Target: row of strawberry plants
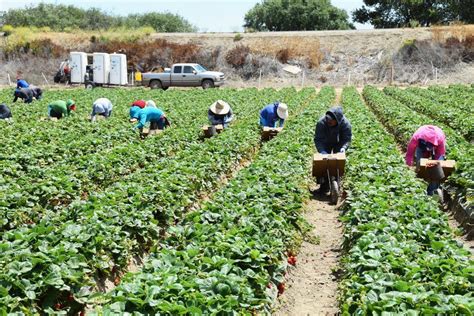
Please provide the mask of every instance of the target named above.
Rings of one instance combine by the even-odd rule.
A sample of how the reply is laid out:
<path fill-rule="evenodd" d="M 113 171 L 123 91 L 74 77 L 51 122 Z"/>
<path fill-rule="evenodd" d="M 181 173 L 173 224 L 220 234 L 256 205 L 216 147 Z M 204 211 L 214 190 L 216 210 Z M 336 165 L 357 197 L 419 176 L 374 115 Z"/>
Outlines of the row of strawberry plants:
<path fill-rule="evenodd" d="M 108 173 L 125 173 L 137 166 L 137 163 L 146 164 L 147 160 L 143 155 L 145 149 L 150 147 L 149 143 L 140 141 L 127 122 L 129 101 L 137 97 L 150 97 L 143 90 L 132 90 L 133 98 L 124 95 L 122 90 L 110 90 L 96 91 L 93 96 L 83 96 L 83 90 L 68 91 L 68 95 L 77 96 L 78 104 L 78 113 L 71 118 L 57 122 L 42 122 L 38 120 L 44 111 L 47 101 L 41 100 L 44 104 L 35 104 L 31 106 L 20 105 L 14 108 L 21 117 L 16 124 L 11 125 L 4 136 L 6 149 L 2 154 L 1 165 L 6 171 L 4 179 L 23 179 L 27 184 L 29 175 L 33 174 L 32 178 L 37 181 L 45 177 L 53 178 L 52 173 L 63 174 L 65 168 L 69 173 L 73 170 L 78 176 L 77 182 L 95 181 L 101 184 L 106 180 L 98 171 L 103 170 L 104 161 L 115 160 L 121 163 L 106 165 Z M 155 99 L 162 108 L 167 112 L 173 123 L 173 129 L 160 138 L 161 146 L 152 146 L 157 155 L 175 151 L 177 146 L 183 146 L 196 138 L 201 124 L 206 122 L 206 106 L 219 97 L 239 96 L 240 102 L 245 96 L 236 91 L 229 92 L 211 93 L 202 95 L 195 91 L 185 94 L 180 91 L 170 94 L 167 98 L 157 95 Z M 89 104 L 98 96 L 108 96 L 111 100 L 116 100 L 114 114 L 110 120 L 91 125 L 87 120 L 90 110 Z M 50 99 L 58 98 L 61 94 L 56 91 L 47 94 Z M 15 144 L 28 144 L 28 149 L 17 146 L 8 146 L 8 142 Z M 88 177 L 82 178 L 83 174 L 92 175 L 92 180 Z M 20 130 L 25 126 L 29 126 L 29 130 Z M 15 132 L 13 137 L 8 131 Z M 119 91 L 114 94 L 107 91 Z M 192 108 L 188 106 L 197 103 Z M 200 102 L 196 103 L 196 96 Z M 135 151 L 128 155 L 128 151 Z M 137 159 L 130 158 L 136 155 Z M 5 163 L 11 164 L 5 167 Z"/>
<path fill-rule="evenodd" d="M 449 126 L 468 140 L 474 139 L 474 116 L 466 115 L 466 112 L 445 104 L 441 104 L 426 98 L 419 96 L 408 91 L 393 87 L 385 87 L 384 92 L 399 101 L 403 103 L 415 111 L 419 111 L 427 115 L 433 119 L 441 122 Z"/>
<path fill-rule="evenodd" d="M 445 102 L 450 105 L 466 111 L 471 114 L 474 113 L 474 109 L 472 108 L 472 104 L 474 101 L 474 88 L 472 87 L 459 84 L 455 84 L 448 87 L 434 86 L 429 86 L 428 91 L 434 92 L 439 96 L 436 98 L 441 98 L 441 101 Z"/>
<path fill-rule="evenodd" d="M 474 90 L 467 87 L 461 90 L 452 88 L 444 88 L 437 86 L 432 86 L 427 89 L 424 89 L 416 87 L 410 87 L 406 89 L 413 93 L 429 99 L 444 106 L 456 109 L 460 111 L 464 111 L 466 115 L 470 115 L 474 114 L 474 110 L 472 106 L 474 102 Z"/>
<path fill-rule="evenodd" d="M 467 210 L 469 216 L 474 219 L 474 213 L 472 210 L 474 206 L 474 147 L 457 133 L 447 126 L 413 110 L 379 90 L 371 86 L 365 86 L 363 94 L 367 103 L 382 121 L 396 137 L 397 140 L 405 149 L 413 134 L 420 126 L 428 124 L 439 126 L 444 132 L 447 138 L 447 159 L 456 159 L 457 163 L 455 172 L 449 178 L 445 185 Z"/>
<path fill-rule="evenodd" d="M 166 225 L 173 224 L 189 206 L 198 200 L 201 192 L 206 191 L 218 183 L 219 175 L 231 170 L 234 164 L 249 155 L 258 146 L 260 135 L 256 122 L 258 114 L 254 100 L 250 95 L 247 114 L 228 130 L 218 136 L 200 143 L 192 144 L 169 159 L 163 158 L 156 160 L 153 165 L 114 185 L 107 191 L 91 195 L 86 203 L 74 203 L 58 216 L 45 217 L 35 226 L 29 229 L 22 228 L 6 232 L 0 244 L 3 248 L 0 257 L 0 290 L 8 294 L 0 299 L 0 306 L 5 306 L 4 310 L 31 313 L 52 311 L 57 303 L 64 304 L 60 308 L 69 312 L 80 305 L 82 297 L 87 295 L 95 283 L 93 279 L 105 274 L 117 273 L 126 268 L 129 260 L 132 256 L 147 250 L 159 240 Z M 290 107 L 295 109 L 314 93 L 310 89 L 297 94 L 291 88 L 283 91 L 283 97 L 288 97 Z M 267 103 L 276 97 L 277 92 L 268 97 Z M 26 285 L 19 280 L 27 280 Z"/>
<path fill-rule="evenodd" d="M 383 314 L 412 315 L 448 315 L 461 314 L 470 315 L 474 310 L 474 280 L 473 276 L 474 262 L 469 259 L 469 253 L 452 238 L 447 217 L 438 207 L 435 201 L 425 196 L 425 183 L 415 177 L 414 173 L 404 165 L 404 161 L 397 148 L 394 138 L 386 132 L 375 116 L 365 106 L 355 88 L 345 88 L 342 97 L 345 113 L 353 126 L 354 135 L 344 182 L 344 189 L 349 193 L 343 209 L 343 220 L 345 224 L 344 245 L 347 252 L 343 259 L 344 276 L 340 286 L 341 292 L 341 309 L 343 315 L 379 315 Z M 365 94 L 369 102 L 381 102 L 381 99 L 375 100 L 375 90 L 367 87 Z M 394 105 L 384 101 L 387 106 Z"/>
<path fill-rule="evenodd" d="M 177 124 L 158 137 L 154 137 L 141 142 L 136 140 L 122 145 L 118 144 L 109 150 L 102 150 L 96 153 L 82 155 L 75 159 L 73 154 L 64 157 L 70 161 L 63 161 L 60 166 L 55 166 L 48 168 L 41 166 L 30 166 L 28 172 L 21 176 L 16 175 L 2 185 L 2 194 L 5 198 L 0 206 L 3 211 L 0 220 L 4 229 L 11 229 L 26 222 L 34 223 L 45 213 L 45 209 L 56 211 L 67 206 L 71 201 L 86 198 L 89 192 L 99 191 L 107 187 L 124 175 L 131 173 L 137 169 L 146 167 L 150 162 L 150 157 L 156 158 L 169 155 L 190 144 L 199 141 L 200 124 L 207 120 L 205 113 L 208 104 L 215 95 L 210 95 L 200 99 L 192 109 L 186 104 L 173 108 L 171 116 L 177 118 Z M 124 105 L 119 122 L 107 122 L 107 126 L 97 126 L 106 130 L 114 128 L 118 133 L 127 134 L 134 134 L 129 123 L 125 125 L 128 106 Z M 232 93 L 225 93 L 226 99 L 236 105 L 234 110 L 238 117 L 240 113 L 240 103 L 247 99 L 246 93 L 233 91 Z M 139 139 L 135 133 L 134 138 Z M 92 135 L 88 138 L 98 137 Z"/>
<path fill-rule="evenodd" d="M 248 314 L 269 313 L 278 288 L 282 289 L 286 267 L 286 252 L 301 235 L 301 230 L 304 226 L 301 211 L 307 192 L 307 183 L 314 146 L 312 140 L 314 125 L 319 114 L 325 110 L 334 98 L 334 89 L 324 87 L 316 101 L 295 119 L 287 124 L 286 128 L 276 138 L 264 145 L 257 157 L 248 168 L 241 170 L 237 176 L 210 201 L 201 208 L 189 214 L 176 226 L 169 229 L 170 235 L 151 256 L 141 272 L 127 274 L 117 288 L 106 297 L 107 303 L 103 304 L 100 313 L 105 315 L 131 313 L 138 315 L 165 314 L 176 315 L 195 314 Z"/>

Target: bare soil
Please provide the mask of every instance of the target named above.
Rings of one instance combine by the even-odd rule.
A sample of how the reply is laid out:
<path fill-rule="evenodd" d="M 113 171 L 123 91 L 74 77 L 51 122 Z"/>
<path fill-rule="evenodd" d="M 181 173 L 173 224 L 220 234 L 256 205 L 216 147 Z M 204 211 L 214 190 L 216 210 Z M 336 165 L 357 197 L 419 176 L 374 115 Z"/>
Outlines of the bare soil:
<path fill-rule="evenodd" d="M 274 315 L 280 316 L 287 315 L 335 315 L 339 313 L 338 302 L 338 279 L 337 275 L 340 257 L 343 234 L 342 224 L 338 220 L 339 212 L 336 206 L 330 205 L 327 197 L 314 196 L 305 206 L 305 218 L 313 226 L 310 236 L 318 236 L 319 243 L 304 242 L 297 257 L 297 266 L 290 271 L 287 283 L 288 288 L 279 299 Z"/>

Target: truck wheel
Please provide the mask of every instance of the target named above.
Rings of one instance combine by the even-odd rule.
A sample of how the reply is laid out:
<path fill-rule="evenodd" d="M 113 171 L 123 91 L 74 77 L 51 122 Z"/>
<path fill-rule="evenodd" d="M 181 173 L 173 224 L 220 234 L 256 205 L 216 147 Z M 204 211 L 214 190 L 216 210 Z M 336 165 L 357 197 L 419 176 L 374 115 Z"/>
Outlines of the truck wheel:
<path fill-rule="evenodd" d="M 214 86 L 214 82 L 211 80 L 207 79 L 202 82 L 202 88 L 204 89 L 213 88 Z"/>
<path fill-rule="evenodd" d="M 149 83 L 149 87 L 152 89 L 163 89 L 163 87 L 161 81 L 157 80 L 153 80 Z"/>
<path fill-rule="evenodd" d="M 91 89 L 95 88 L 95 84 L 92 82 L 86 82 L 85 85 L 85 89 L 91 90 Z"/>

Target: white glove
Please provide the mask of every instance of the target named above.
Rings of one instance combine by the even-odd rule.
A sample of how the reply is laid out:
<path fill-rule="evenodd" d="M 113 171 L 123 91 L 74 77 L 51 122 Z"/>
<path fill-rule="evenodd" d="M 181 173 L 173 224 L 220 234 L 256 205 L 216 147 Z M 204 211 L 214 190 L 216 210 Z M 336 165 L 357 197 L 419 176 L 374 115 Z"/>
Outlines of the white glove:
<path fill-rule="evenodd" d="M 345 151 L 345 148 L 341 148 L 340 151 L 340 153 L 345 153 L 346 149 Z"/>

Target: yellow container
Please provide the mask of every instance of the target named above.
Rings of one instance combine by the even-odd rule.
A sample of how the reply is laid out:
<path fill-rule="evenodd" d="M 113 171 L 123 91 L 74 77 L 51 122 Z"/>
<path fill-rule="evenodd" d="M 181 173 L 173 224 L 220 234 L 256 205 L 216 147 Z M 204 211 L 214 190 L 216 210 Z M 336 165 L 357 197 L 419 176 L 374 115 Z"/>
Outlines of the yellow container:
<path fill-rule="evenodd" d="M 136 71 L 138 72 L 135 72 L 135 81 L 142 81 L 142 73 L 140 71 Z"/>

